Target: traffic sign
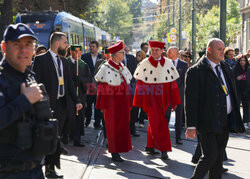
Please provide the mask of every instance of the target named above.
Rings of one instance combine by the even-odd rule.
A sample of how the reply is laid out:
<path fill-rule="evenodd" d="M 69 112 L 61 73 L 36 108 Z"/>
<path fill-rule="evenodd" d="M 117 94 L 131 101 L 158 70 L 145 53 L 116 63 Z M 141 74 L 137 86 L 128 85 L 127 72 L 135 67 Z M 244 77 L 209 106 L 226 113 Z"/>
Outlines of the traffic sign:
<path fill-rule="evenodd" d="M 170 32 L 174 34 L 175 34 L 177 30 L 175 28 L 171 28 Z"/>
<path fill-rule="evenodd" d="M 176 41 L 177 39 L 177 38 L 176 34 L 172 34 L 170 37 L 172 42 Z"/>

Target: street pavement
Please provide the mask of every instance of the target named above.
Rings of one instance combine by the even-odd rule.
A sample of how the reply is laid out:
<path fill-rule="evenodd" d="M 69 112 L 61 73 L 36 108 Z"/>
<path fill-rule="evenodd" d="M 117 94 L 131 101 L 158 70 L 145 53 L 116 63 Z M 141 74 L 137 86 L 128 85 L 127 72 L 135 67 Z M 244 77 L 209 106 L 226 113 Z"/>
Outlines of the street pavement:
<path fill-rule="evenodd" d="M 182 137 L 183 145 L 175 145 L 174 122 L 173 112 L 170 123 L 170 133 L 172 144 L 172 152 L 168 152 L 169 160 L 161 160 L 160 155 L 150 156 L 145 153 L 144 149 L 146 145 L 147 133 L 147 125 L 143 128 L 138 128 L 141 137 L 132 137 L 132 141 L 133 149 L 127 153 L 122 153 L 121 155 L 125 160 L 125 162 L 119 163 L 112 162 L 111 156 L 106 147 L 106 142 L 101 131 L 102 130 L 94 130 L 92 122 L 89 127 L 85 128 L 85 136 L 82 137 L 82 141 L 85 145 L 85 147 L 74 147 L 71 143 L 65 146 L 69 151 L 69 155 L 61 155 L 61 169 L 56 171 L 60 174 L 64 174 L 64 179 L 122 179 L 126 178 L 133 179 L 155 179 L 169 178 L 174 179 L 191 178 L 195 165 L 191 163 L 191 158 L 197 144 L 197 140 L 187 140 L 184 136 L 184 131 Z M 230 134 L 230 138 L 226 150 L 228 157 L 228 161 L 224 162 L 224 167 L 229 169 L 228 173 L 223 174 L 223 179 L 250 179 L 250 130 L 247 133 L 238 135 L 234 134 Z"/>

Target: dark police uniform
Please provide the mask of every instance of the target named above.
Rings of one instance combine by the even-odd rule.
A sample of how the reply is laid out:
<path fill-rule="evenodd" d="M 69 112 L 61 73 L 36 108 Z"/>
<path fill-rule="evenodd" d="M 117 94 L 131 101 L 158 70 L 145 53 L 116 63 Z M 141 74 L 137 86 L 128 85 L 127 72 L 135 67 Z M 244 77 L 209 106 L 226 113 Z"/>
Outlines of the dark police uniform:
<path fill-rule="evenodd" d="M 0 178 L 33 178 L 37 179 L 44 178 L 41 168 L 40 162 L 44 156 L 33 156 L 33 155 L 30 149 L 24 150 L 19 148 L 17 143 L 18 129 L 18 125 L 21 120 L 27 115 L 32 120 L 34 114 L 32 109 L 32 105 L 25 96 L 26 95 L 20 93 L 20 87 L 21 83 L 34 81 L 33 73 L 27 69 L 26 69 L 25 73 L 18 72 L 5 61 L 1 67 L 0 72 L 0 137 Z"/>

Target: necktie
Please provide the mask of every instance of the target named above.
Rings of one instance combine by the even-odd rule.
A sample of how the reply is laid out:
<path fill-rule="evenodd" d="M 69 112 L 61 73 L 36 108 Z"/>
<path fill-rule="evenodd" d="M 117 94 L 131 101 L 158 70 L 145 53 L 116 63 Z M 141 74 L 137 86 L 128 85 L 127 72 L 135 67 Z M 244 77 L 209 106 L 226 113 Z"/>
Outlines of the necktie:
<path fill-rule="evenodd" d="M 61 61 L 59 56 L 57 56 L 58 71 L 59 76 L 59 93 L 62 97 L 63 93 L 63 84 L 60 84 L 61 81 L 60 80 L 62 80 L 62 76 L 61 65 Z"/>
<path fill-rule="evenodd" d="M 222 85 L 223 84 L 224 86 L 224 83 L 221 77 L 221 72 L 220 74 L 219 67 L 221 65 L 217 65 L 215 68 L 217 75 L 217 76 L 219 79 Z"/>
<path fill-rule="evenodd" d="M 175 61 L 172 61 L 174 65 L 175 67 Z"/>
<path fill-rule="evenodd" d="M 219 70 L 219 66 L 221 65 L 217 65 L 215 68 L 217 75 L 217 76 L 219 79 L 223 89 L 226 95 L 228 95 L 228 90 L 227 90 L 225 85 L 222 79 L 221 74 Z"/>

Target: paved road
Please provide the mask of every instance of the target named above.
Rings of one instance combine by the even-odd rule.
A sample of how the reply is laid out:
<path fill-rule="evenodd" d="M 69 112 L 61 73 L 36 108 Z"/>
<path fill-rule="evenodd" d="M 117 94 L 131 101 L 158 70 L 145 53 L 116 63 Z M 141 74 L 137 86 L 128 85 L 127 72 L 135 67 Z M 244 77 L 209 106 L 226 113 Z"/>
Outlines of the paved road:
<path fill-rule="evenodd" d="M 62 169 L 57 171 L 61 174 L 63 174 L 65 179 L 78 179 L 82 178 L 91 179 L 120 179 L 124 178 L 139 179 L 150 179 L 158 178 L 156 179 L 169 178 L 174 179 L 189 178 L 192 174 L 194 166 L 190 161 L 195 149 L 197 142 L 196 140 L 183 140 L 183 145 L 178 146 L 174 145 L 175 139 L 173 122 L 174 120 L 174 116 L 172 116 L 170 126 L 171 131 L 170 133 L 173 146 L 172 150 L 169 154 L 169 160 L 164 161 L 160 159 L 160 155 L 153 156 L 149 156 L 143 151 L 146 144 L 146 139 L 147 131 L 146 126 L 143 128 L 139 128 L 140 137 L 132 137 L 132 142 L 133 148 L 131 152 L 120 154 L 126 161 L 122 163 L 115 163 L 111 161 L 111 155 L 107 152 L 106 143 L 103 138 L 102 132 L 98 130 L 93 129 L 92 125 L 86 129 L 85 135 L 82 139 L 86 146 L 83 148 L 74 147 L 70 144 L 66 146 L 70 153 L 69 155 L 61 157 L 61 161 Z M 229 169 L 229 172 L 223 175 L 223 179 L 250 179 L 250 132 L 242 135 L 230 135 L 227 149 L 226 149 L 229 160 L 224 163 L 224 167 Z"/>

